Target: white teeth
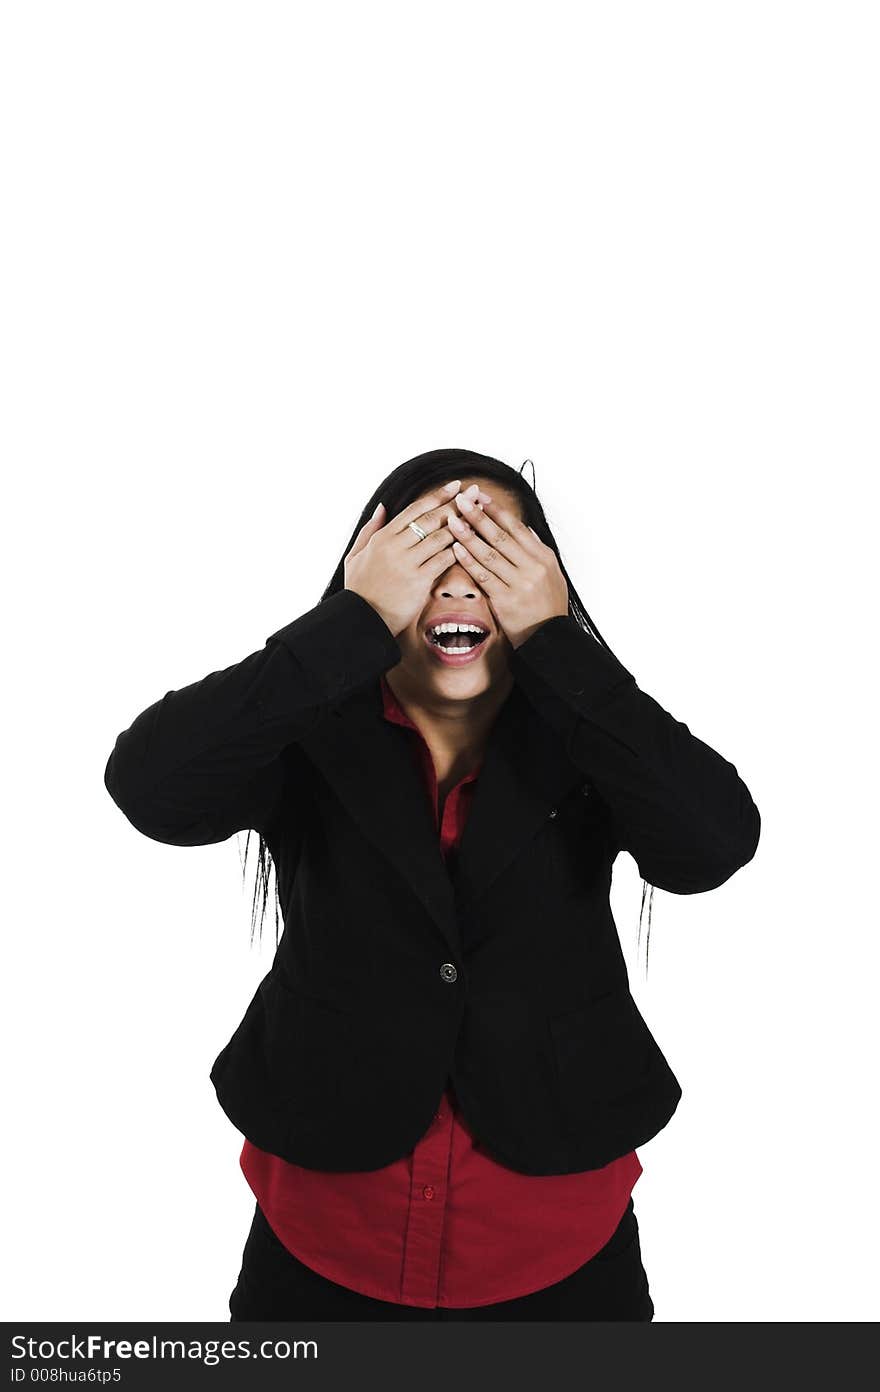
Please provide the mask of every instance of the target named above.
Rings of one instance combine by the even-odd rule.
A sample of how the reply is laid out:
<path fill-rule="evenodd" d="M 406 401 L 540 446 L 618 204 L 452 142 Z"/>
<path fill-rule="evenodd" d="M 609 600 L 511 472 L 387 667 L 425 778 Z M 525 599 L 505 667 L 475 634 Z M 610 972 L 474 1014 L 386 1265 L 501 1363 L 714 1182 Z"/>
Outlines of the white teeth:
<path fill-rule="evenodd" d="M 429 632 L 431 636 L 435 636 L 441 633 L 477 633 L 481 635 L 485 634 L 486 630 L 476 625 L 468 623 L 462 623 L 447 622 L 432 626 Z"/>

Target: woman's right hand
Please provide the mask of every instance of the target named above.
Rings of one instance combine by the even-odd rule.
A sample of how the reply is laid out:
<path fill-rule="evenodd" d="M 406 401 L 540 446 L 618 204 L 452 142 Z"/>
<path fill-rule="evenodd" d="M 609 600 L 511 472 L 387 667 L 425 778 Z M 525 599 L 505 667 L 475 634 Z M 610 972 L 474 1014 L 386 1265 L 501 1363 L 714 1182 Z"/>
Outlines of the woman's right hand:
<path fill-rule="evenodd" d="M 454 515 L 450 503 L 460 488 L 460 480 L 455 480 L 417 500 L 386 523 L 384 505 L 380 504 L 375 514 L 360 530 L 344 562 L 344 588 L 357 592 L 376 609 L 395 637 L 422 611 L 433 583 L 456 560 L 450 543 L 457 538 L 447 524 L 448 515 Z M 475 483 L 464 492 L 476 502 L 490 501 Z M 414 521 L 427 535 L 422 541 L 408 525 Z"/>

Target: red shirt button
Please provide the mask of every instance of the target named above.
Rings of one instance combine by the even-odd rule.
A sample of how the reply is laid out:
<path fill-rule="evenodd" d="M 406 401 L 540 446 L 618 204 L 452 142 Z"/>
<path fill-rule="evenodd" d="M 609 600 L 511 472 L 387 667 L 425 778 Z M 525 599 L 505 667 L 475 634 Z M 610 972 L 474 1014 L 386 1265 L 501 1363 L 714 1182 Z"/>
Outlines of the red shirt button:
<path fill-rule="evenodd" d="M 427 1199 L 431 1200 L 434 1196 L 434 1190 L 433 1186 L 428 1185 L 423 1187 L 423 1196 Z"/>

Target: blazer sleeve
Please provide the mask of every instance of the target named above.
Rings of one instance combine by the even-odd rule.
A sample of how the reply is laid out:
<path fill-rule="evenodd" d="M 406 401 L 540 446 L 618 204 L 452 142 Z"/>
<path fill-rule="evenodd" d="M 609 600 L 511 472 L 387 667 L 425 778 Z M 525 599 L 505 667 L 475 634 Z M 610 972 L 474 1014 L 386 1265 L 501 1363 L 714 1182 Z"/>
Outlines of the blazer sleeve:
<path fill-rule="evenodd" d="M 570 760 L 587 776 L 610 811 L 614 855 L 623 848 L 633 856 L 645 881 L 678 895 L 702 892 L 720 886 L 755 855 L 760 835 L 760 814 L 737 769 L 639 688 L 632 674 L 570 614 L 548 619 L 511 653 L 512 672 L 537 712 L 563 737 Z"/>
<path fill-rule="evenodd" d="M 354 591 L 343 588 L 267 638 L 264 646 L 237 663 L 165 695 L 138 715 L 130 726 L 118 735 L 105 767 L 104 784 L 111 797 L 132 824 L 149 838 L 181 847 L 216 843 L 245 828 L 264 829 L 279 803 L 284 785 L 281 752 L 315 727 L 335 702 L 399 662 L 402 651 L 386 623 L 368 601 Z"/>

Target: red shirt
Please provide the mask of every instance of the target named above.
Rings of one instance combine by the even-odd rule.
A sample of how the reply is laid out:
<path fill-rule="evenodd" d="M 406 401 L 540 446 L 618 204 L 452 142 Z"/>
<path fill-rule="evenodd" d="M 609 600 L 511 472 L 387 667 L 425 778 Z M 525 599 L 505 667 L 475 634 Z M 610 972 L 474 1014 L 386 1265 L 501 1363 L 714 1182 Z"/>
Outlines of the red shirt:
<path fill-rule="evenodd" d="M 331 1173 L 304 1168 L 263 1151 L 245 1139 L 239 1165 L 273 1231 L 286 1248 L 309 1267 L 334 1282 L 374 1298 L 420 1307 L 474 1307 L 524 1296 L 558 1282 L 589 1260 L 609 1239 L 622 1217 L 642 1167 L 635 1150 L 599 1169 L 566 1175 L 536 1176 L 519 1173 L 494 1160 L 480 1148 L 462 1118 L 450 1083 L 440 1100 L 434 1120 L 411 1152 L 379 1170 Z M 460 841 L 481 761 L 448 792 L 438 830 L 444 855 Z M 413 747 L 439 824 L 437 777 L 428 745 L 381 675 L 385 717 L 414 731 Z"/>

